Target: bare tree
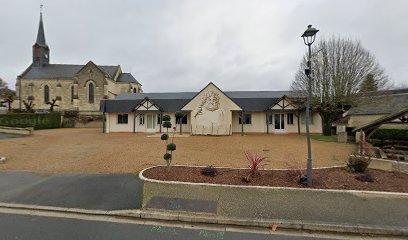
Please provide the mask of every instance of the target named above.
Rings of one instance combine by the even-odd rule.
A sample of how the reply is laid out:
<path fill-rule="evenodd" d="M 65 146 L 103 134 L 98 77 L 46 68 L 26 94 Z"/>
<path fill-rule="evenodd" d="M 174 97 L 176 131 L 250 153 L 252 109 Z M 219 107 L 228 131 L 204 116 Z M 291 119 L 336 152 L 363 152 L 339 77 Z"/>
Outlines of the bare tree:
<path fill-rule="evenodd" d="M 356 101 L 363 83 L 367 76 L 371 76 L 375 80 L 376 86 L 380 89 L 384 88 L 388 82 L 388 78 L 373 55 L 359 43 L 361 42 L 334 36 L 327 40 L 323 39 L 313 48 L 312 65 L 312 93 L 313 97 L 312 102 L 312 108 L 318 112 L 322 118 L 323 130 L 323 135 L 331 135 L 331 128 L 332 122 L 340 118 L 342 113 L 350 108 Z M 308 79 L 304 72 L 307 62 L 306 54 L 301 63 L 299 69 L 295 76 L 295 80 L 292 83 L 291 88 L 302 95 L 306 96 L 308 83 Z"/>
<path fill-rule="evenodd" d="M 27 113 L 28 112 L 33 112 L 33 108 L 35 105 L 33 102 L 33 100 L 23 100 L 23 103 L 25 107 Z"/>
<path fill-rule="evenodd" d="M 60 105 L 56 104 L 57 100 L 56 99 L 52 99 L 52 100 L 46 103 L 49 105 L 50 105 L 50 112 L 53 112 L 54 111 L 54 107 L 58 107 Z"/>
<path fill-rule="evenodd" d="M 4 100 L 2 101 L 1 102 L 1 106 L 7 106 L 8 110 L 8 112 L 11 112 L 11 106 L 14 101 L 14 95 L 12 95 L 9 91 L 6 96 L 5 94 Z"/>

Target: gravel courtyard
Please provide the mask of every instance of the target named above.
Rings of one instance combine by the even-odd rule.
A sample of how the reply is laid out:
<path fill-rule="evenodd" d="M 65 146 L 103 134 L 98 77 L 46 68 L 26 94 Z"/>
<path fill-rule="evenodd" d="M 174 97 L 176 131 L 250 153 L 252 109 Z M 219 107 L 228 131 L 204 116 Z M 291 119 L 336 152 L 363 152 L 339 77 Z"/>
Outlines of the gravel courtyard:
<path fill-rule="evenodd" d="M 5 156 L 8 161 L 0 166 L 0 170 L 23 170 L 50 173 L 68 172 L 133 173 L 147 167 L 166 163 L 162 158 L 165 150 L 164 144 L 159 137 L 148 137 L 144 134 L 122 133 L 103 134 L 99 129 L 56 129 L 35 131 L 34 136 L 21 138 L 0 139 L 0 156 Z M 247 163 L 243 151 L 249 151 L 267 157 L 268 162 L 265 168 L 305 167 L 307 155 L 306 138 L 295 134 L 281 135 L 266 134 L 242 136 L 238 135 L 221 137 L 195 136 L 175 137 L 177 149 L 174 153 L 173 164 L 204 165 L 235 167 L 246 167 Z M 343 165 L 349 154 L 355 150 L 355 145 L 316 141 L 312 140 L 313 162 L 316 167 L 324 166 Z"/>

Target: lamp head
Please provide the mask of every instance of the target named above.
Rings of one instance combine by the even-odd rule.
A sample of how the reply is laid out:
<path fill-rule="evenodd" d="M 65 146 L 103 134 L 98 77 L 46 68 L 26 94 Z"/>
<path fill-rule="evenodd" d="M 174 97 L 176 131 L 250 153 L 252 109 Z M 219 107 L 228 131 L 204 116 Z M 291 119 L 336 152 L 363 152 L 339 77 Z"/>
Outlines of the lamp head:
<path fill-rule="evenodd" d="M 304 33 L 303 33 L 301 37 L 303 38 L 304 42 L 306 45 L 310 45 L 315 41 L 315 37 L 318 31 L 317 29 L 312 27 L 312 25 L 308 25 L 308 27 Z"/>

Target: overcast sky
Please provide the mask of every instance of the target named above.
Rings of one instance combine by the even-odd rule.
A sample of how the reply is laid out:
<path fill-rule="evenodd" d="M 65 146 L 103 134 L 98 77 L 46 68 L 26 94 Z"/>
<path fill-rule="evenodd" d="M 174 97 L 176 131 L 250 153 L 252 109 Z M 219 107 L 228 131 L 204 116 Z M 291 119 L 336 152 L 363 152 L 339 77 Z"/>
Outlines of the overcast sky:
<path fill-rule="evenodd" d="M 44 23 L 46 39 L 51 51 L 50 56 L 51 63 L 85 64 L 90 60 L 100 65 L 115 65 L 120 64 L 124 72 L 131 72 L 141 83 L 145 92 L 166 91 L 198 91 L 209 82 L 213 82 L 224 90 L 288 90 L 306 48 L 300 36 L 310 23 L 320 30 L 317 39 L 334 35 L 353 38 L 361 41 L 364 47 L 374 54 L 393 82 L 397 85 L 408 84 L 408 0 L 283 0 L 279 1 L 267 0 L 139 0 L 86 1 L 82 0 L 1 0 L 0 15 L 0 76 L 14 89 L 15 79 L 32 61 L 32 46 L 36 38 L 39 19 L 39 4 L 44 4 Z"/>

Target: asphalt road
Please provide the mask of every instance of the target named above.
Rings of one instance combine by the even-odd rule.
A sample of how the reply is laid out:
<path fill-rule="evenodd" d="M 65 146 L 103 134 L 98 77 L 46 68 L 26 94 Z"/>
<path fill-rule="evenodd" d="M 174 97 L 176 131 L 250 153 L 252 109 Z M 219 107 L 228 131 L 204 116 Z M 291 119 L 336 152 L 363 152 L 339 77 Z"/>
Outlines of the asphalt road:
<path fill-rule="evenodd" d="M 136 209 L 141 208 L 141 199 L 143 187 L 142 183 L 135 174 L 72 174 L 42 175 L 25 172 L 0 172 L 0 202 L 62 207 L 109 210 Z"/>
<path fill-rule="evenodd" d="M 0 239 L 5 240 L 19 239 L 20 240 L 72 240 L 76 239 L 81 240 L 93 239 L 104 240 L 118 239 L 123 240 L 135 240 L 139 239 L 154 240 L 233 240 L 241 239 L 250 240 L 277 239 L 275 240 L 326 239 L 324 238 L 319 238 L 300 236 L 272 235 L 249 233 L 219 231 L 202 229 L 189 229 L 156 225 L 146 225 L 127 223 L 120 223 L 97 221 L 92 221 L 66 218 L 8 214 L 0 214 Z"/>

